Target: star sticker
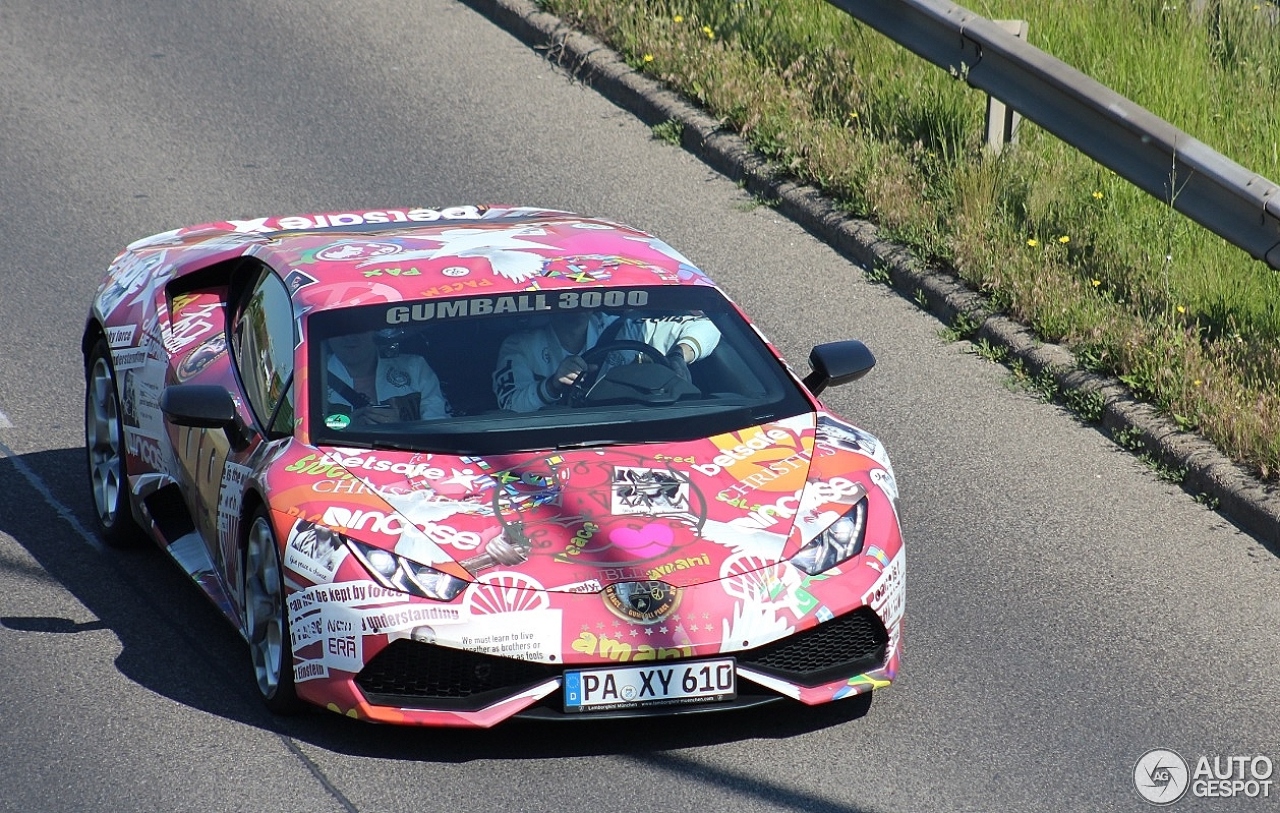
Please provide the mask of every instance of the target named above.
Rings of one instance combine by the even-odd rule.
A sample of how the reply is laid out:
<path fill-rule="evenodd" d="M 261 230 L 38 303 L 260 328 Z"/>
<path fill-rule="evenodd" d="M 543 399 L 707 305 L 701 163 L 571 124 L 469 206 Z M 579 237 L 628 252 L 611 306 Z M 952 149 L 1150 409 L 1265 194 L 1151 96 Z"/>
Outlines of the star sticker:
<path fill-rule="evenodd" d="M 460 257 L 483 255 L 486 249 L 524 250 L 543 248 L 550 249 L 555 247 L 520 238 L 547 234 L 544 229 L 523 226 L 499 231 L 471 228 L 458 228 L 445 230 L 435 240 L 439 246 L 407 250 L 374 258 L 363 263 L 358 268 L 376 261 L 383 264 L 393 262 L 402 263 L 421 259 L 426 260 L 444 257 Z"/>
<path fill-rule="evenodd" d="M 467 490 L 472 490 L 474 487 L 474 481 L 485 475 L 477 475 L 470 468 L 459 471 L 458 469 L 451 469 L 452 477 L 442 480 L 440 484 L 457 484 Z"/>

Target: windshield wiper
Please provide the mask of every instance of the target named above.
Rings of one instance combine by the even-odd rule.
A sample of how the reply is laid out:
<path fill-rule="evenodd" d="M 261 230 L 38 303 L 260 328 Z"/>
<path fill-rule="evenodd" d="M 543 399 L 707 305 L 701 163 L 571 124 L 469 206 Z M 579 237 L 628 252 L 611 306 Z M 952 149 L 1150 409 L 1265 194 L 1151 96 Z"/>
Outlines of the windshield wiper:
<path fill-rule="evenodd" d="M 696 439 L 698 435 L 693 438 L 672 438 L 666 437 L 654 439 L 637 440 L 609 439 L 588 440 L 573 442 L 567 442 L 555 445 L 554 449 L 558 451 L 606 446 L 634 446 L 661 445 L 674 442 L 681 442 L 685 440 Z"/>
<path fill-rule="evenodd" d="M 598 439 L 594 440 L 589 440 L 561 443 L 557 444 L 553 447 L 556 451 L 560 451 L 625 444 L 630 445 L 640 445 L 640 443 L 632 441 L 625 441 L 614 439 Z"/>

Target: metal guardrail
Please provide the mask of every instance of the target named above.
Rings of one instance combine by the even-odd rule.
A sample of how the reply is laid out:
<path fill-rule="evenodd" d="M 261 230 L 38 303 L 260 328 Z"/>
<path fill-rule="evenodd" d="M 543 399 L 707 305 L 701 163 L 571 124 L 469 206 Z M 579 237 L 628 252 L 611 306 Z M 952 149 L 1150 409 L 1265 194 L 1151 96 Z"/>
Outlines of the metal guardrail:
<path fill-rule="evenodd" d="M 1010 34 L 995 22 L 945 0 L 827 0 L 834 5 L 927 60 L 984 91 L 1153 196 L 1272 267 L 1280 271 L 1280 187 L 1209 148 L 1205 144 L 1072 67 Z"/>

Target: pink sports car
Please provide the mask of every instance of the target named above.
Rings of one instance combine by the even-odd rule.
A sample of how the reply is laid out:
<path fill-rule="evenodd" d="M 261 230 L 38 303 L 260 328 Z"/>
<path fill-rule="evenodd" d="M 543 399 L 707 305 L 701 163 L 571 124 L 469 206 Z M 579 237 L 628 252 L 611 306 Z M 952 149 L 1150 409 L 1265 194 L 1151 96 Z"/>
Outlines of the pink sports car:
<path fill-rule="evenodd" d="M 248 642 L 258 690 L 269 709 L 285 714 L 313 704 L 357 719 L 396 724 L 487 727 L 511 717 L 585 719 L 739 708 L 779 700 L 816 705 L 886 687 L 896 675 L 900 655 L 906 576 L 893 469 L 877 438 L 827 412 L 819 394 L 868 373 L 875 359 L 860 341 L 838 341 L 813 348 L 810 373 L 801 380 L 710 278 L 660 239 L 624 226 L 563 212 L 521 207 L 462 206 L 359 211 L 226 221 L 163 233 L 134 242 L 112 263 L 90 309 L 84 335 L 88 470 L 98 532 L 112 546 L 152 539 L 195 581 Z"/>

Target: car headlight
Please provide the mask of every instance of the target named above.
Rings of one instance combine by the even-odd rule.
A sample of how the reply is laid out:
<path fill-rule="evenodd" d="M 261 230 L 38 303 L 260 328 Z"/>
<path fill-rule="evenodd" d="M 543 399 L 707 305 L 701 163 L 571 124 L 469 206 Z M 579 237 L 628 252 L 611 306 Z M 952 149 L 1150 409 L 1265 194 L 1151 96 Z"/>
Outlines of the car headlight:
<path fill-rule="evenodd" d="M 790 560 L 792 564 L 809 575 L 819 574 L 845 561 L 862 551 L 865 539 L 868 501 L 864 495 L 852 508 L 806 545 Z"/>
<path fill-rule="evenodd" d="M 429 599 L 446 602 L 455 599 L 466 587 L 468 582 L 411 559 L 348 538 L 351 548 L 373 577 L 385 587 Z"/>

